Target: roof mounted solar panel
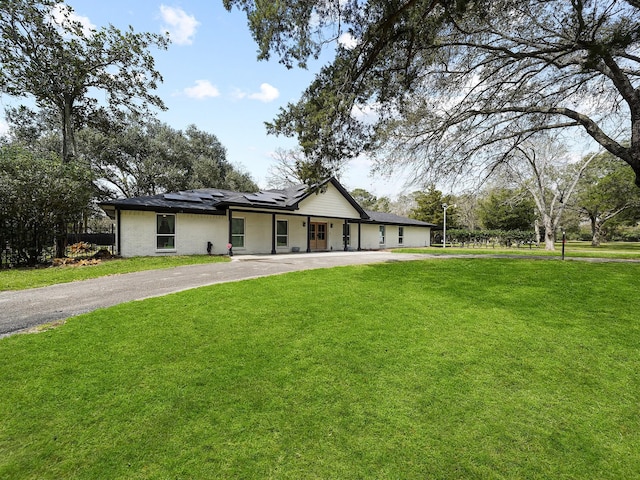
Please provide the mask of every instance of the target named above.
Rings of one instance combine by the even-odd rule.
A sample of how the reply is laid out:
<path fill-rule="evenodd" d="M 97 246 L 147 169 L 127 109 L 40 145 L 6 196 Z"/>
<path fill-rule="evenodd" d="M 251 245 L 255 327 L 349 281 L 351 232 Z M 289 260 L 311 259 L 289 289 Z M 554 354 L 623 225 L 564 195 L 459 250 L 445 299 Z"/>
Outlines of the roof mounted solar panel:
<path fill-rule="evenodd" d="M 267 195 L 262 194 L 258 193 L 256 194 L 250 194 L 244 195 L 244 198 L 249 201 L 255 203 L 261 203 L 273 205 L 277 205 L 279 202 L 275 199 Z"/>
<path fill-rule="evenodd" d="M 214 199 L 213 195 L 209 194 L 204 194 L 200 193 L 195 195 L 202 200 L 212 200 Z"/>
<path fill-rule="evenodd" d="M 306 195 L 308 193 L 305 191 L 307 190 L 303 191 L 299 193 L 298 193 L 292 198 L 297 199 L 298 199 Z"/>
<path fill-rule="evenodd" d="M 195 203 L 202 203 L 202 201 L 199 197 L 182 193 L 169 193 L 164 195 L 165 200 L 181 201 Z"/>

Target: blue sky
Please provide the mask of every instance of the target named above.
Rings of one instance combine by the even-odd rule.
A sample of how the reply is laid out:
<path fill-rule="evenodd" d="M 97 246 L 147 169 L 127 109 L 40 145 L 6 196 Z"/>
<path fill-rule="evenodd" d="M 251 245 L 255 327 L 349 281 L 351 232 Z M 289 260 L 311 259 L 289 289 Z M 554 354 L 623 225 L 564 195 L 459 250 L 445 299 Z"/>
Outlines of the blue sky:
<path fill-rule="evenodd" d="M 321 66 L 320 62 L 310 63 L 309 70 L 287 69 L 274 58 L 267 62 L 257 62 L 257 47 L 248 28 L 245 14 L 236 10 L 230 13 L 223 8 L 221 0 L 182 0 L 178 1 L 132 0 L 67 0 L 81 20 L 98 28 L 110 23 L 122 29 L 132 26 L 136 32 L 160 32 L 169 31 L 172 42 L 168 50 L 154 52 L 157 67 L 164 79 L 157 92 L 167 105 L 168 111 L 159 113 L 159 119 L 175 128 L 182 129 L 193 123 L 200 129 L 215 134 L 226 148 L 228 161 L 241 166 L 250 173 L 261 188 L 265 188 L 267 171 L 273 160 L 271 155 L 278 147 L 287 149 L 296 147 L 295 140 L 267 135 L 263 122 L 273 120 L 280 107 L 298 99 Z M 365 158 L 350 162 L 342 177 L 342 182 L 348 189 L 364 188 L 377 195 L 393 196 L 402 193 L 401 183 L 369 176 L 369 163 Z M 11 100 L 2 97 L 0 107 L 8 104 Z"/>

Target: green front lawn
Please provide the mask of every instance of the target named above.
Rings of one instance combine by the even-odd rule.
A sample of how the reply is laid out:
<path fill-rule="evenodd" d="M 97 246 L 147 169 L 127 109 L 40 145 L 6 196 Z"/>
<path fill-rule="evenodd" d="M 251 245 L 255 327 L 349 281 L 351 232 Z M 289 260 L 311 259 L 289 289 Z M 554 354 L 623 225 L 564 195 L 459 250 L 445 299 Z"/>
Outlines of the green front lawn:
<path fill-rule="evenodd" d="M 96 265 L 76 266 L 65 266 L 28 269 L 24 268 L 7 270 L 0 269 L 0 290 L 18 290 L 52 285 L 116 274 L 129 273 L 144 270 L 161 269 L 187 265 L 229 261 L 229 257 L 219 256 L 196 255 L 192 256 L 173 256 L 139 257 L 105 260 Z"/>
<path fill-rule="evenodd" d="M 64 326 L 38 334 L 11 336 L 0 341 L 0 478 L 33 479 L 303 478 L 484 479 L 636 479 L 640 468 L 640 297 L 637 293 L 640 265 L 498 259 L 452 259 L 338 268 L 303 272 L 208 287 L 106 309 L 71 319 Z"/>

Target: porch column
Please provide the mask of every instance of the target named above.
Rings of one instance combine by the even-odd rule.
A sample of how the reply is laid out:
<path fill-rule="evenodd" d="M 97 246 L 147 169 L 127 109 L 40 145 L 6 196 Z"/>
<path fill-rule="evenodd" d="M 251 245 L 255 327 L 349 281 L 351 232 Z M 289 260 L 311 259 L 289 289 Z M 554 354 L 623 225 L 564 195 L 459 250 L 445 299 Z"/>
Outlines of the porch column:
<path fill-rule="evenodd" d="M 311 231 L 310 222 L 310 216 L 307 216 L 306 225 L 307 223 L 307 245 L 306 252 L 309 253 L 311 252 L 310 235 Z"/>
<path fill-rule="evenodd" d="M 272 213 L 272 247 L 271 254 L 276 254 L 276 217 L 275 213 Z"/>
<path fill-rule="evenodd" d="M 357 250 L 360 251 L 361 251 L 361 223 L 362 222 L 358 221 L 358 246 Z"/>
<path fill-rule="evenodd" d="M 233 218 L 232 211 L 230 208 L 228 211 L 228 244 L 232 244 L 232 222 Z"/>
<path fill-rule="evenodd" d="M 121 254 L 121 210 L 118 208 L 116 208 L 116 251 L 118 256 L 122 255 Z"/>
<path fill-rule="evenodd" d="M 344 221 L 343 230 L 343 234 L 344 252 L 348 251 L 348 238 L 347 233 L 349 233 L 349 228 L 348 221 L 345 217 Z"/>

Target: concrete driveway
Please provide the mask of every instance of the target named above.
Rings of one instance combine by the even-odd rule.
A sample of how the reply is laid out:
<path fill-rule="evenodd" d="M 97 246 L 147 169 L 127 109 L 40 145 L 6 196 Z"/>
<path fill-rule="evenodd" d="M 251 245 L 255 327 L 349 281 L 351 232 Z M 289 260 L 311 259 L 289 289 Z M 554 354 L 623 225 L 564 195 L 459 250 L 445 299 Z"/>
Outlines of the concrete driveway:
<path fill-rule="evenodd" d="M 424 259 L 425 255 L 395 254 L 388 252 L 376 251 L 372 252 L 344 252 L 291 254 L 267 256 L 235 256 L 232 262 L 196 265 L 116 275 L 28 290 L 0 292 L 0 338 L 46 323 L 62 320 L 80 314 L 130 301 L 160 296 L 202 286 L 279 274 L 295 271 L 350 265 L 366 264 Z"/>

